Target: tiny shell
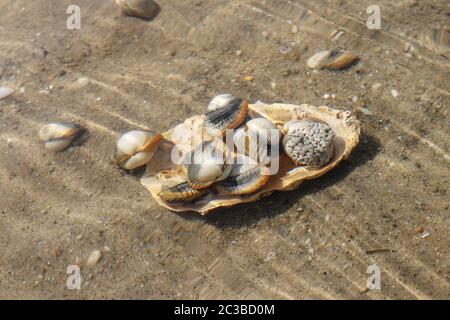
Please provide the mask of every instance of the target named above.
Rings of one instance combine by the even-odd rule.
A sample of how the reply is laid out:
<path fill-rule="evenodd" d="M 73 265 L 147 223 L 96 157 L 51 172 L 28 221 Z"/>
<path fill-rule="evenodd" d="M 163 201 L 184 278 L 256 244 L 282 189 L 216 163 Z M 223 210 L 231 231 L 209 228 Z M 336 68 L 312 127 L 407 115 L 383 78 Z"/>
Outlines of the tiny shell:
<path fill-rule="evenodd" d="M 315 54 L 309 58 L 307 62 L 307 66 L 312 69 L 317 69 L 315 70 L 322 69 L 326 64 L 326 59 L 330 56 L 331 52 L 327 50 L 326 51 L 322 51 Z"/>
<path fill-rule="evenodd" d="M 5 98 L 11 95 L 14 91 L 13 89 L 6 87 L 0 87 L 0 100 Z"/>

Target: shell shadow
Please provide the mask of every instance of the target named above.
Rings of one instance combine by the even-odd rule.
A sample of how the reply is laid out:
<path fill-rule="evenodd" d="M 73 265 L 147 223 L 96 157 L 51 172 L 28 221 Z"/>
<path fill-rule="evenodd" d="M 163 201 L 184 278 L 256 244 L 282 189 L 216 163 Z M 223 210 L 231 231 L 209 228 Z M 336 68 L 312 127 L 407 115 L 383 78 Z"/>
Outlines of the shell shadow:
<path fill-rule="evenodd" d="M 381 144 L 377 139 L 362 132 L 360 139 L 360 143 L 352 153 L 348 159 L 344 161 L 337 167 L 321 177 L 303 182 L 298 189 L 292 191 L 282 192 L 275 192 L 269 196 L 252 203 L 241 204 L 230 208 L 221 208 L 216 210 L 205 216 L 200 216 L 194 213 L 175 213 L 184 219 L 191 220 L 197 220 L 199 219 L 220 229 L 235 228 L 248 228 L 254 226 L 259 220 L 274 217 L 287 211 L 297 204 L 298 200 L 304 196 L 310 195 L 329 187 L 344 179 L 346 177 L 359 166 L 373 159 L 380 151 Z"/>

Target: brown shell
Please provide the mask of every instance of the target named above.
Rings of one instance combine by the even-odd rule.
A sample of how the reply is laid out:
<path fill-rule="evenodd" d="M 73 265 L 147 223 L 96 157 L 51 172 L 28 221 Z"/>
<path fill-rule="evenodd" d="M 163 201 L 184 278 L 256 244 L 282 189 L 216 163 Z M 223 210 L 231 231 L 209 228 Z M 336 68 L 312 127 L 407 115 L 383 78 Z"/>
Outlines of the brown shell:
<path fill-rule="evenodd" d="M 171 161 L 171 149 L 175 145 L 184 152 L 188 151 L 193 131 L 198 132 L 204 118 L 198 115 L 188 119 L 183 123 L 163 134 L 165 141 L 148 165 L 141 183 L 147 188 L 158 203 L 164 207 L 177 212 L 186 211 L 194 211 L 204 215 L 214 209 L 221 207 L 228 207 L 237 204 L 255 201 L 276 191 L 284 191 L 296 189 L 305 180 L 319 177 L 335 167 L 341 161 L 348 158 L 352 150 L 359 142 L 360 126 L 355 117 L 348 111 L 342 111 L 329 108 L 325 106 L 319 107 L 308 105 L 274 104 L 270 105 L 258 102 L 249 106 L 249 114 L 251 118 L 260 117 L 265 117 L 271 120 L 281 128 L 285 122 L 294 119 L 302 119 L 306 118 L 325 122 L 333 129 L 336 135 L 334 142 L 335 154 L 328 164 L 320 168 L 297 167 L 283 152 L 280 158 L 280 167 L 277 174 L 271 176 L 267 184 L 255 193 L 243 196 L 232 196 L 218 195 L 213 189 L 209 191 L 202 197 L 192 202 L 186 202 L 168 203 L 162 200 L 158 195 L 161 190 L 161 186 L 171 181 L 183 181 L 185 173 Z"/>

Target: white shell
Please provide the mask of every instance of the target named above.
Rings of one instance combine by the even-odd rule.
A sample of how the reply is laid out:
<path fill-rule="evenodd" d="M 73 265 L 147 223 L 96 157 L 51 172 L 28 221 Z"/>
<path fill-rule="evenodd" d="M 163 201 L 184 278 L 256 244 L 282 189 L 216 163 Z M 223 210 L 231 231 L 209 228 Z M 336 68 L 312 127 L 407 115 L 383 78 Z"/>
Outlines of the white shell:
<path fill-rule="evenodd" d="M 150 132 L 140 131 L 130 131 L 121 136 L 117 142 L 116 146 L 118 150 L 125 154 L 129 155 L 133 155 L 148 142 L 148 139 L 152 138 Z"/>
<path fill-rule="evenodd" d="M 68 147 L 76 136 L 80 131 L 80 128 L 76 125 L 71 123 L 54 122 L 45 125 L 41 128 L 39 132 L 39 136 L 41 140 L 45 141 L 45 147 L 49 150 L 56 152 L 62 151 Z"/>
<path fill-rule="evenodd" d="M 73 139 L 71 138 L 67 138 L 65 139 L 57 139 L 49 141 L 46 142 L 45 145 L 46 148 L 51 151 L 58 152 L 63 150 L 67 148 L 71 143 Z"/>
<path fill-rule="evenodd" d="M 49 123 L 45 125 L 40 129 L 39 134 L 40 138 L 44 141 L 48 141 L 54 139 L 60 139 L 65 136 L 72 130 L 77 128 L 79 127 L 71 123 L 53 122 L 54 123 Z"/>
<path fill-rule="evenodd" d="M 116 144 L 116 154 L 120 155 L 121 154 L 130 156 L 126 161 L 120 164 L 123 168 L 127 170 L 131 170 L 144 165 L 151 160 L 153 156 L 157 149 L 157 147 L 152 150 L 144 150 L 140 151 L 150 140 L 155 139 L 158 135 L 157 133 L 150 131 L 144 131 L 134 130 L 126 133 L 119 138 Z"/>
<path fill-rule="evenodd" d="M 124 169 L 129 170 L 131 170 L 139 167 L 144 165 L 149 162 L 152 158 L 155 152 L 156 151 L 153 151 L 149 152 L 139 152 L 133 156 L 131 157 L 122 165 Z"/>
<path fill-rule="evenodd" d="M 328 51 L 322 51 L 317 53 L 310 57 L 307 61 L 307 66 L 312 69 L 317 69 L 315 70 L 322 69 L 326 64 L 327 58 L 330 56 L 331 52 L 331 51 L 326 50 Z"/>
<path fill-rule="evenodd" d="M 13 89 L 6 87 L 0 87 L 0 99 L 6 98 L 7 97 L 13 93 L 14 91 Z"/>
<path fill-rule="evenodd" d="M 235 98 L 233 95 L 229 94 L 225 93 L 227 94 L 222 94 L 218 95 L 211 100 L 208 106 L 207 110 L 209 111 L 213 111 L 226 106 L 227 105 Z"/>

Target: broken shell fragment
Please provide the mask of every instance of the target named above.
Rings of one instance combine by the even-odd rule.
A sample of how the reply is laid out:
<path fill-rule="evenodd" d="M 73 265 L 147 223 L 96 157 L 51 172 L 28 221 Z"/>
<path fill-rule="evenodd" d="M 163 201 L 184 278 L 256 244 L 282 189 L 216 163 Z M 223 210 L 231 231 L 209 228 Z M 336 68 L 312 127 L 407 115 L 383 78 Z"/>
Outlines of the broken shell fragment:
<path fill-rule="evenodd" d="M 229 174 L 232 168 L 226 162 L 227 153 L 225 144 L 219 145 L 211 141 L 205 141 L 186 156 L 185 161 L 187 172 L 188 184 L 194 189 L 203 189 L 208 187 L 217 181 L 225 179 Z"/>
<path fill-rule="evenodd" d="M 116 4 L 121 8 L 122 13 L 128 16 L 132 16 L 146 19 L 150 19 L 156 16 L 159 10 L 159 6 L 152 0 L 116 0 Z"/>
<path fill-rule="evenodd" d="M 234 129 L 240 126 L 243 121 L 244 121 L 248 111 L 248 104 L 245 99 L 235 98 L 223 107 L 209 112 L 205 114 L 205 121 L 204 126 L 208 133 L 214 135 L 224 135 L 227 129 Z"/>
<path fill-rule="evenodd" d="M 298 122 L 294 122 L 289 125 L 287 135 L 284 137 L 283 142 L 286 153 L 296 165 L 301 165 L 315 167 L 320 167 L 327 163 L 332 157 L 334 153 L 333 142 L 335 134 L 329 125 L 320 122 L 306 121 L 299 120 Z"/>
<path fill-rule="evenodd" d="M 227 93 L 225 94 L 220 94 L 213 98 L 210 102 L 207 108 L 208 111 L 213 111 L 224 107 L 228 105 L 231 101 L 235 99 L 236 98 L 232 95 Z"/>
<path fill-rule="evenodd" d="M 254 193 L 265 185 L 269 179 L 269 170 L 268 168 L 253 161 L 246 161 L 243 163 L 234 164 L 232 169 L 228 178 L 217 183 L 216 187 L 219 192 L 226 195 L 242 195 Z"/>
<path fill-rule="evenodd" d="M 181 183 L 174 186 L 162 188 L 161 192 L 158 193 L 158 196 L 165 201 L 169 202 L 194 200 L 204 194 L 206 191 L 205 189 L 201 190 L 193 189 L 186 181 Z"/>
<path fill-rule="evenodd" d="M 79 126 L 71 123 L 54 122 L 45 125 L 41 128 L 39 132 L 39 136 L 41 140 L 45 141 L 46 148 L 52 151 L 57 152 L 62 151 L 68 147 L 76 137 L 77 137 L 81 134 L 82 130 Z"/>
<path fill-rule="evenodd" d="M 149 130 L 147 131 L 131 131 L 121 136 L 117 142 L 116 147 L 116 151 L 114 157 L 116 164 L 127 170 L 131 170 L 144 165 L 151 160 L 162 138 L 161 134 Z"/>

